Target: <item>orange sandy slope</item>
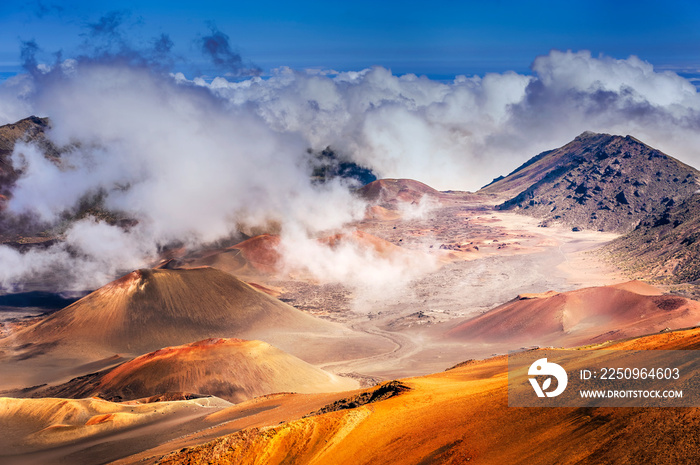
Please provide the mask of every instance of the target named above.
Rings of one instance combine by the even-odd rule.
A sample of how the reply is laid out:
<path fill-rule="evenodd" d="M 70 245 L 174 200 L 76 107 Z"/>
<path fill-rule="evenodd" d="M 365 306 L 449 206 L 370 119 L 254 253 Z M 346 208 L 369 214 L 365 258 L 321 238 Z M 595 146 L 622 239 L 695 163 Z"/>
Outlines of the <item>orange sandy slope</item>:
<path fill-rule="evenodd" d="M 446 333 L 448 337 L 465 341 L 486 341 L 490 342 L 507 341 L 514 345 L 561 345 L 572 346 L 618 339 L 657 332 L 666 328 L 675 329 L 700 325 L 700 302 L 676 296 L 665 295 L 651 286 L 635 281 L 617 285 L 581 289 L 563 293 L 548 293 L 533 295 L 522 295 L 515 299 L 478 316 L 457 325 Z"/>
<path fill-rule="evenodd" d="M 71 400 L 51 398 L 43 399 L 17 399 L 0 397 L 0 423 L 3 433 L 0 437 L 0 463 L 21 463 L 18 459 L 14 462 L 4 456 L 35 451 L 117 431 L 149 424 L 160 420 L 165 416 L 188 414 L 195 409 L 205 413 L 208 407 L 226 408 L 227 402 L 218 399 L 208 398 L 177 402 L 165 402 L 142 404 L 119 404 L 99 399 L 89 399 Z"/>
<path fill-rule="evenodd" d="M 442 193 L 421 182 L 409 179 L 381 179 L 370 183 L 358 189 L 358 193 L 367 200 L 380 203 L 387 203 L 392 204 L 398 201 L 405 202 L 418 202 L 426 195 L 435 197 L 439 197 Z"/>
<path fill-rule="evenodd" d="M 267 234 L 260 234 L 230 247 L 207 252 L 189 259 L 185 262 L 187 267 L 198 266 L 211 266 L 218 269 L 241 276 L 254 276 L 258 274 L 273 274 L 279 272 L 282 266 L 281 257 L 278 251 L 280 240 L 279 235 Z"/>
<path fill-rule="evenodd" d="M 125 400 L 142 398 L 170 392 L 185 392 L 216 396 L 235 403 L 263 395 L 279 392 L 290 392 L 309 393 L 343 391 L 359 387 L 357 382 L 351 379 L 341 378 L 319 369 L 264 342 L 235 339 L 209 339 L 194 343 L 166 348 L 138 357 L 115 368 L 105 375 L 89 394 L 112 398 L 118 396 Z"/>
<path fill-rule="evenodd" d="M 96 399 L 69 400 L 52 398 L 38 399 L 0 398 L 0 427 L 4 433 L 0 437 L 0 463 L 12 465 L 62 463 L 98 464 L 123 459 L 120 463 L 135 463 L 195 444 L 199 444 L 243 428 L 271 425 L 300 418 L 307 413 L 358 391 L 341 393 L 301 394 L 282 393 L 263 396 L 234 405 L 214 397 L 151 403 L 150 399 L 119 403 Z"/>
<path fill-rule="evenodd" d="M 258 291 L 229 274 L 210 268 L 183 270 L 137 270 L 103 287 L 39 323 L 17 334 L 15 340 L 23 342 L 54 342 L 68 346 L 82 345 L 89 350 L 98 349 L 125 353 L 143 353 L 167 346 L 186 343 L 210 337 L 243 337 L 268 336 L 266 343 L 278 338 L 286 343 L 277 345 L 289 346 L 292 339 L 308 341 L 301 335 L 313 336 L 314 332 L 322 338 L 334 335 L 350 335 L 342 326 L 312 317 L 280 301 Z"/>
<path fill-rule="evenodd" d="M 102 359 L 111 360 L 115 353 L 136 356 L 164 347 L 183 344 L 214 337 L 262 340 L 309 363 L 317 363 L 357 358 L 391 350 L 391 343 L 380 338 L 348 329 L 339 324 L 315 318 L 255 289 L 227 273 L 210 268 L 184 270 L 141 270 L 133 272 L 103 287 L 36 324 L 0 341 L 0 370 L 5 374 L 0 381 L 0 389 L 12 389 L 45 383 L 65 382 L 72 377 L 88 373 L 75 371 L 75 367 Z M 90 367 L 95 372 L 103 367 Z"/>
<path fill-rule="evenodd" d="M 507 406 L 507 357 L 497 357 L 488 360 L 468 363 L 446 372 L 403 381 L 413 389 L 396 397 L 350 410 L 344 410 L 294 421 L 270 428 L 253 428 L 220 438 L 204 445 L 186 449 L 164 458 L 161 463 L 272 464 L 286 463 L 303 464 L 466 464 L 500 464 L 658 463 L 662 464 L 697 463 L 700 458 L 698 431 L 700 427 L 700 413 L 694 408 L 513 408 Z M 696 329 L 659 334 L 605 346 L 606 349 L 700 349 L 700 329 Z"/>
<path fill-rule="evenodd" d="M 280 274 L 285 271 L 297 274 L 299 270 L 289 269 L 286 265 L 279 249 L 280 243 L 280 235 L 263 234 L 249 239 L 226 249 L 218 250 L 185 262 L 185 267 L 209 266 L 248 279 L 264 278 Z M 318 238 L 318 242 L 331 248 L 346 244 L 377 257 L 392 260 L 401 260 L 415 252 L 406 250 L 374 235 L 358 230 Z"/>

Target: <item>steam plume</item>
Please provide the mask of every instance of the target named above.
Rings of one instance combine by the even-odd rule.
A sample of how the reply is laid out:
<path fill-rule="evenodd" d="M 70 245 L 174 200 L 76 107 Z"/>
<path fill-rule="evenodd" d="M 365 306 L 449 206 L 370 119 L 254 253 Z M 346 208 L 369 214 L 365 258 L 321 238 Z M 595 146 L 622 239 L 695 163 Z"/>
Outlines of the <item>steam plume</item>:
<path fill-rule="evenodd" d="M 45 66 L 36 62 L 37 43 L 26 43 L 26 65 L 33 71 L 0 84 L 0 117 L 5 124 L 31 114 L 51 117 L 53 127 L 47 136 L 65 151 L 60 166 L 46 160 L 38 146 L 18 143 L 12 161 L 24 170 L 9 205 L 10 214 L 33 214 L 39 221 L 54 223 L 86 197 L 102 196 L 107 207 L 139 220 L 129 231 L 87 217 L 68 228 L 65 243 L 23 254 L 0 246 L 3 265 L 0 280 L 7 286 L 41 270 L 64 269 L 71 287 L 93 287 L 109 280 L 115 273 L 148 263 L 165 243 L 182 242 L 190 245 L 211 242 L 231 234 L 240 225 L 281 224 L 289 261 L 322 259 L 340 268 L 329 274 L 326 264 L 307 268 L 338 279 L 367 275 L 355 267 L 371 258 L 347 247 L 337 261 L 310 241 L 317 233 L 339 228 L 362 215 L 364 205 L 350 194 L 347 184 L 337 180 L 320 186 L 311 184 L 306 148 L 320 150 L 328 146 L 384 177 L 414 178 L 440 189 L 475 189 L 543 150 L 561 146 L 585 130 L 630 134 L 692 165 L 700 163 L 700 99 L 693 84 L 673 73 L 655 71 L 652 65 L 634 57 L 622 60 L 580 52 L 553 51 L 534 60 L 531 76 L 509 73 L 457 78 L 448 84 L 413 75 L 396 76 L 382 67 L 331 75 L 279 69 L 269 78 L 190 80 L 181 74 L 169 75 L 153 64 L 150 52 L 80 57 Z M 203 51 L 231 77 L 251 74 L 222 32 L 215 29 L 202 42 Z M 118 35 L 119 17 L 95 23 L 92 29 Z M 166 57 L 173 44 L 166 35 L 156 40 L 154 50 Z M 405 266 L 380 263 L 404 278 Z"/>

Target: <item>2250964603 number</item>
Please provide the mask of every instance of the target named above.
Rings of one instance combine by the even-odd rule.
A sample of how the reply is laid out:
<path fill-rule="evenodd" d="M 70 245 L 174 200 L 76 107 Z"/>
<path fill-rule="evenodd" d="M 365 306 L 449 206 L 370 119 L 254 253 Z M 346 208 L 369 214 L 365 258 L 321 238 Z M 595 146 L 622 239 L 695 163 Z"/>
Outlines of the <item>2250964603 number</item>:
<path fill-rule="evenodd" d="M 644 379 L 677 380 L 680 376 L 678 368 L 602 368 L 600 379 L 615 380 Z"/>

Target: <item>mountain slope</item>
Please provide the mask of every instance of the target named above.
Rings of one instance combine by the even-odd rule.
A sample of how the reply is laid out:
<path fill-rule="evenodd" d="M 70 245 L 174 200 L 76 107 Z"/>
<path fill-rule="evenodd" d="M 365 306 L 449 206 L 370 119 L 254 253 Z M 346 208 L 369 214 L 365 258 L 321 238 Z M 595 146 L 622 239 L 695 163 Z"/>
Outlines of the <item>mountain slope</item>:
<path fill-rule="evenodd" d="M 96 396 L 112 400 L 130 400 L 156 396 L 171 392 L 182 392 L 214 396 L 236 403 L 259 396 L 280 392 L 312 393 L 351 390 L 359 387 L 356 381 L 346 378 L 340 378 L 313 366 L 264 342 L 235 339 L 218 339 L 214 338 L 174 347 L 168 347 L 143 355 L 96 376 L 92 380 L 76 379 L 64 385 L 40 393 L 41 396 L 80 398 Z"/>
<path fill-rule="evenodd" d="M 72 450 L 64 451 L 63 456 L 76 452 L 76 444 L 82 443 L 82 448 L 89 449 L 85 442 L 91 438 L 104 438 L 110 434 L 127 432 L 136 430 L 141 442 L 149 435 L 148 428 L 161 430 L 159 440 L 163 442 L 183 433 L 167 424 L 173 421 L 186 421 L 194 426 L 207 427 L 200 419 L 215 410 L 221 410 L 232 405 L 228 402 L 215 398 L 193 399 L 187 401 L 120 404 L 98 399 L 18 399 L 2 397 L 0 401 L 0 423 L 4 432 L 0 437 L 0 463 L 7 464 L 88 463 L 106 463 L 94 456 L 100 453 L 94 453 L 91 459 L 62 459 L 55 456 L 38 454 L 33 457 L 17 456 L 13 454 L 33 453 L 66 445 L 72 446 Z M 119 442 L 122 454 L 130 450 Z M 169 421 L 163 422 L 166 417 Z"/>
<path fill-rule="evenodd" d="M 298 267 L 285 262 L 280 247 L 281 239 L 279 235 L 263 234 L 248 239 L 240 243 L 225 249 L 217 250 L 182 260 L 178 265 L 185 267 L 209 266 L 245 278 L 263 278 L 278 275 L 282 272 L 292 272 L 296 275 L 303 274 L 303 270 Z M 331 249 L 343 246 L 349 246 L 370 255 L 386 259 L 402 260 L 402 256 L 409 256 L 411 252 L 373 235 L 360 230 L 350 231 L 317 238 L 318 243 Z"/>
<path fill-rule="evenodd" d="M 165 457 L 158 462 L 166 465 L 184 463 L 193 465 L 206 463 L 267 464 L 296 463 L 371 464 L 529 464 L 650 463 L 660 464 L 697 463 L 699 456 L 697 431 L 700 426 L 700 410 L 684 408 L 508 408 L 507 358 L 502 356 L 480 361 L 471 361 L 446 372 L 402 381 L 409 389 L 396 396 L 368 405 L 312 416 L 269 428 L 250 428 L 199 446 L 184 448 Z M 700 329 L 659 334 L 600 347 L 606 349 L 699 349 Z M 529 351 L 521 354 L 530 358 L 537 354 Z M 626 355 L 619 350 L 621 360 Z"/>
<path fill-rule="evenodd" d="M 13 166 L 11 162 L 10 157 L 13 152 L 15 145 L 18 141 L 25 140 L 37 142 L 48 148 L 48 144 L 44 136 L 44 132 L 49 126 L 49 122 L 48 118 L 40 118 L 32 116 L 14 123 L 0 126 L 0 195 L 7 196 L 10 194 L 10 188 L 14 183 L 19 175 L 19 173 Z"/>
<path fill-rule="evenodd" d="M 647 215 L 662 212 L 669 206 L 682 201 L 697 190 L 696 182 L 700 172 L 665 154 L 644 144 L 631 136 L 624 137 L 586 132 L 561 148 L 543 153 L 533 158 L 504 178 L 497 180 L 481 189 L 480 193 L 497 194 L 508 199 L 497 207 L 504 210 L 515 210 L 547 221 L 558 221 L 574 226 L 611 231 L 628 231 Z"/>
<path fill-rule="evenodd" d="M 679 204 L 672 206 L 661 214 L 647 217 L 631 232 L 607 245 L 604 250 L 611 256 L 617 266 L 636 276 L 660 282 L 673 283 L 693 282 L 700 279 L 700 220 L 700 195 L 695 194 Z"/>
<path fill-rule="evenodd" d="M 192 267 L 209 266 L 242 277 L 255 277 L 259 275 L 273 275 L 281 270 L 283 266 L 281 254 L 278 250 L 280 243 L 280 236 L 273 234 L 261 234 L 250 238 L 230 247 L 198 253 L 179 261 L 178 265 L 185 267 Z"/>
<path fill-rule="evenodd" d="M 676 296 L 662 295 L 651 295 L 649 287 L 641 284 L 625 283 L 621 285 L 588 288 L 562 293 L 551 292 L 540 295 L 523 295 L 483 314 L 457 325 L 446 334 L 450 337 L 465 341 L 508 342 L 514 347 L 519 344 L 536 345 L 572 346 L 636 336 L 660 331 L 669 328 L 673 329 L 700 325 L 700 303 L 695 301 Z"/>
<path fill-rule="evenodd" d="M 441 193 L 429 186 L 421 182 L 409 179 L 380 179 L 363 186 L 356 191 L 361 197 L 371 202 L 384 205 L 395 208 L 399 202 L 412 203 L 417 203 L 425 196 L 436 197 L 440 197 Z"/>
<path fill-rule="evenodd" d="M 43 353 L 70 353 L 84 360 L 119 353 L 138 355 L 164 347 L 187 343 L 213 337 L 232 337 L 263 340 L 307 361 L 350 358 L 363 353 L 371 353 L 389 343 L 373 343 L 375 338 L 353 332 L 340 325 L 315 318 L 255 289 L 227 273 L 211 268 L 190 269 L 144 269 L 135 271 L 101 288 L 37 324 L 19 332 L 2 342 L 5 347 L 11 342 L 15 360 L 30 359 Z"/>

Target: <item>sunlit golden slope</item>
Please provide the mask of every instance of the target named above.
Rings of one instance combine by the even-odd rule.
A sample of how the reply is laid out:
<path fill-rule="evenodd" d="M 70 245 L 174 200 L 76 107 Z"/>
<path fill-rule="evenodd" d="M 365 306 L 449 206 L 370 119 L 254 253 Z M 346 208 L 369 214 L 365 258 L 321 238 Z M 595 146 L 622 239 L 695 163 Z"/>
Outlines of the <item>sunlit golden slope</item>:
<path fill-rule="evenodd" d="M 107 399 L 130 400 L 160 395 L 170 392 L 184 392 L 216 396 L 231 402 L 239 402 L 259 396 L 279 392 L 291 392 L 308 393 L 342 391 L 358 388 L 358 382 L 348 378 L 341 378 L 315 367 L 264 342 L 235 339 L 208 339 L 194 343 L 161 349 L 136 358 L 119 366 L 89 382 L 82 379 L 76 379 L 51 392 L 51 396 L 78 398 L 98 395 Z"/>
<path fill-rule="evenodd" d="M 223 408 L 230 404 L 219 399 L 211 398 L 197 399 L 189 401 L 140 404 L 118 404 L 98 399 L 71 400 L 51 398 L 43 399 L 24 399 L 0 398 L 0 426 L 2 430 L 0 437 L 0 463 L 13 463 L 12 459 L 3 456 L 44 449 L 88 437 L 148 424 L 161 419 L 163 415 L 187 414 L 195 409 L 206 414 L 207 406 Z M 14 463 L 19 463 L 17 458 Z"/>
<path fill-rule="evenodd" d="M 138 355 L 164 347 L 188 343 L 212 337 L 231 337 L 263 340 L 308 361 L 326 360 L 344 356 L 350 358 L 376 349 L 370 337 L 356 333 L 339 325 L 310 316 L 252 287 L 227 273 L 211 268 L 198 268 L 185 270 L 153 269 L 137 270 L 103 287 L 39 323 L 20 332 L 4 343 L 29 352 L 36 346 L 47 347 L 47 351 L 71 351 L 89 357 L 95 354 L 129 353 Z"/>
<path fill-rule="evenodd" d="M 281 255 L 278 250 L 280 243 L 280 235 L 262 234 L 250 238 L 231 247 L 203 252 L 194 255 L 183 262 L 184 267 L 209 266 L 238 276 L 253 277 L 260 275 L 268 275 L 280 272 L 283 264 Z"/>
<path fill-rule="evenodd" d="M 220 438 L 204 445 L 180 451 L 162 459 L 163 464 L 200 463 L 235 464 L 443 464 L 563 464 L 620 463 L 691 464 L 700 461 L 700 413 L 697 409 L 647 408 L 511 408 L 507 406 L 507 357 L 498 357 L 482 361 L 472 362 L 446 372 L 403 381 L 412 390 L 380 402 L 302 419 L 267 429 L 253 428 Z M 606 346 L 607 349 L 696 349 L 700 347 L 700 328 L 684 331 L 660 334 Z"/>
<path fill-rule="evenodd" d="M 246 240 L 229 248 L 217 250 L 189 259 L 182 263 L 184 267 L 208 266 L 248 279 L 264 278 L 285 272 L 300 273 L 300 270 L 290 267 L 286 264 L 280 251 L 280 235 L 261 234 Z M 319 243 L 332 249 L 342 245 L 347 245 L 370 255 L 388 259 L 399 259 L 408 254 L 406 250 L 376 236 L 359 230 L 317 238 Z"/>
<path fill-rule="evenodd" d="M 0 463 L 15 465 L 80 464 L 103 464 L 122 459 L 124 463 L 143 463 L 142 459 L 161 455 L 188 445 L 197 444 L 247 427 L 269 425 L 300 418 L 306 414 L 350 393 L 294 394 L 285 393 L 264 396 L 234 405 L 214 397 L 179 400 L 177 395 L 165 396 L 171 401 L 164 401 L 162 396 L 130 402 L 118 403 L 97 399 L 66 400 L 53 398 L 31 399 L 0 398 Z"/>
<path fill-rule="evenodd" d="M 634 281 L 617 285 L 587 288 L 561 293 L 552 292 L 536 295 L 524 294 L 515 299 L 456 326 L 447 333 L 448 337 L 469 342 L 480 341 L 491 342 L 506 341 L 516 347 L 520 345 L 538 345 L 573 346 L 637 336 L 656 332 L 666 328 L 675 329 L 700 325 L 700 303 L 683 297 L 666 295 L 649 285 Z"/>

